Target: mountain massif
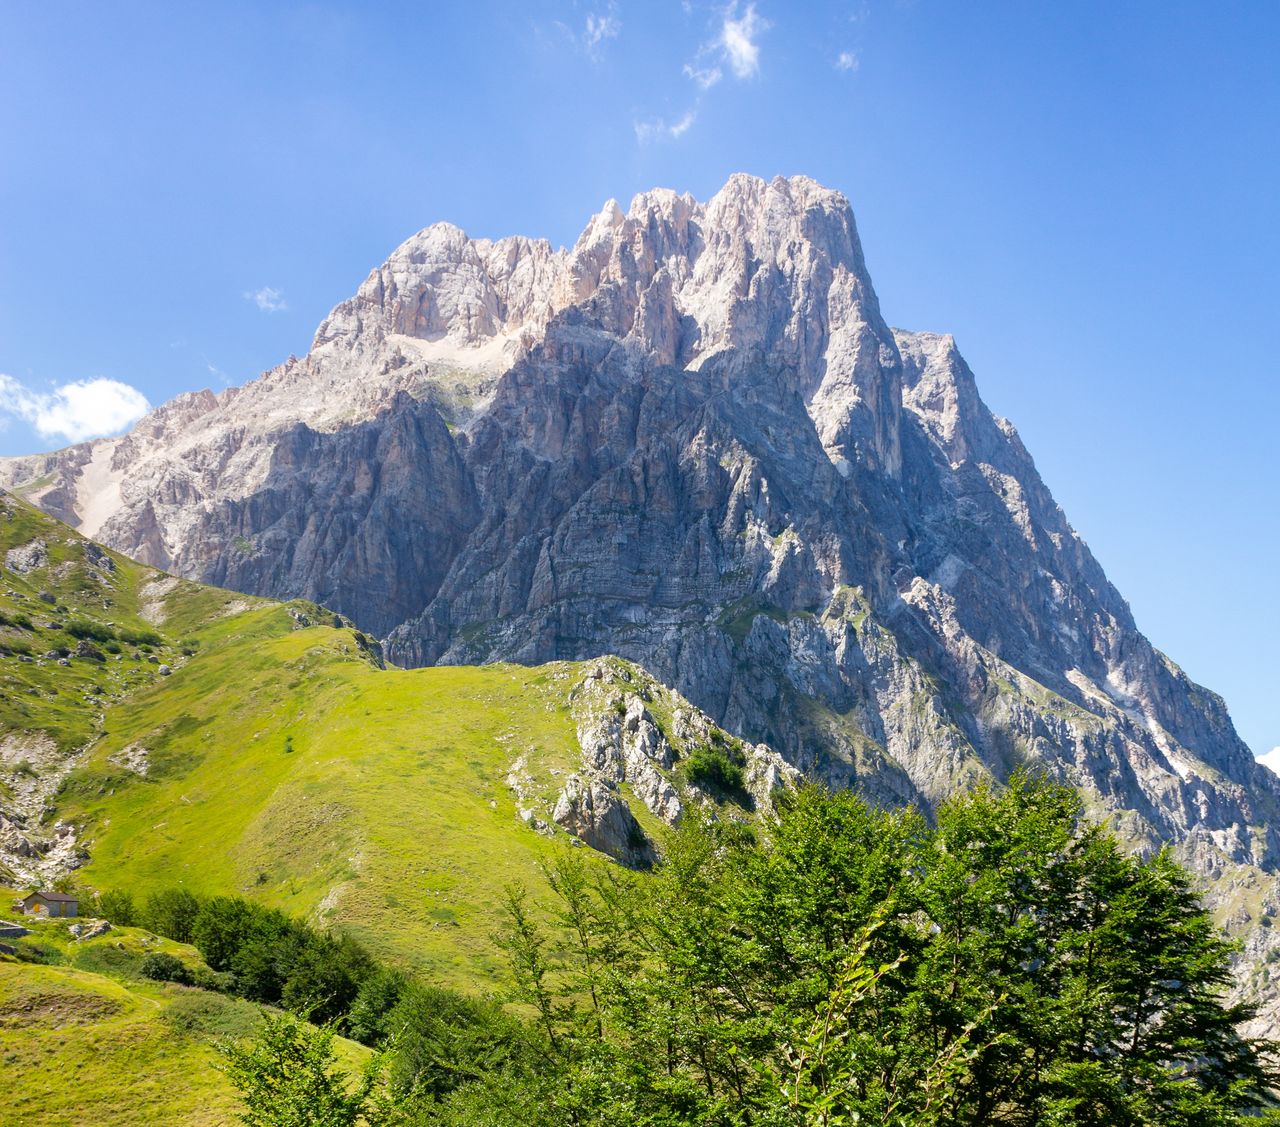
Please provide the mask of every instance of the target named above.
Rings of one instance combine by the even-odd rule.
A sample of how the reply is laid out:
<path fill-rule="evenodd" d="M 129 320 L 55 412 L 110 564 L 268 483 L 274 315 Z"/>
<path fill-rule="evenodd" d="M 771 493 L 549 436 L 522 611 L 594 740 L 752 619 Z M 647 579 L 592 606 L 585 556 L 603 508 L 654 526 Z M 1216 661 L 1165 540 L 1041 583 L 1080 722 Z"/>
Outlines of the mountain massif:
<path fill-rule="evenodd" d="M 892 329 L 882 317 L 847 200 L 803 177 L 765 181 L 737 175 L 706 204 L 662 189 L 604 207 L 567 251 L 530 238 L 474 239 L 445 223 L 413 235 L 319 326 L 311 349 L 241 388 L 185 395 L 151 412 L 127 435 L 0 463 L 0 483 L 113 550 L 175 575 L 260 596 L 308 599 L 339 611 L 403 666 L 536 665 L 614 655 L 638 664 L 750 750 L 758 779 L 795 771 L 884 801 L 932 807 L 956 789 L 1030 764 L 1069 784 L 1136 849 L 1172 843 L 1200 875 L 1223 920 L 1245 940 L 1241 988 L 1267 1000 L 1267 1027 L 1280 1025 L 1268 959 L 1280 946 L 1269 924 L 1280 905 L 1280 781 L 1252 760 L 1218 696 L 1194 684 L 1138 631 L 1128 607 L 1053 500 L 1011 424 L 988 411 L 951 337 Z M 562 823 L 587 817 L 613 766 L 606 762 L 563 791 Z M 625 761 L 643 708 L 622 694 L 616 745 Z M 675 816 L 656 774 L 643 805 Z M 639 769 L 662 757 L 634 752 Z"/>

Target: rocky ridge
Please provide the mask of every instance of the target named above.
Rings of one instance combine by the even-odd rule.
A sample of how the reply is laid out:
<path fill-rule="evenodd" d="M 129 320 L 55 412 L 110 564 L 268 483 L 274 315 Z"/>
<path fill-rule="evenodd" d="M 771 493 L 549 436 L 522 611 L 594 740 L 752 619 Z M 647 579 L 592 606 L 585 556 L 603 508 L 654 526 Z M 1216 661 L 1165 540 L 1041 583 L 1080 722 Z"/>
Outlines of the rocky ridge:
<path fill-rule="evenodd" d="M 151 413 L 128 435 L 0 464 L 0 481 L 116 549 L 178 574 L 251 592 L 321 601 L 386 639 L 390 657 L 406 664 L 583 659 L 614 653 L 642 664 L 741 740 L 770 747 L 801 773 L 859 787 L 877 800 L 933 805 L 957 787 L 1031 763 L 1074 786 L 1139 849 L 1172 841 L 1203 875 L 1224 915 L 1247 939 L 1251 988 L 1268 998 L 1280 825 L 1280 785 L 1237 738 L 1221 699 L 1193 683 L 1139 633 L 1128 607 L 1058 508 L 1011 424 L 989 413 L 952 337 L 891 329 L 882 318 L 847 200 L 810 180 L 735 177 L 706 204 L 665 190 L 606 205 L 566 251 L 526 238 L 478 241 L 443 223 L 412 236 L 319 326 L 312 349 L 241 389 L 186 395 Z M 607 770 L 583 772 L 562 816 L 587 827 L 607 822 Z M 630 770 L 661 762 L 619 750 Z"/>

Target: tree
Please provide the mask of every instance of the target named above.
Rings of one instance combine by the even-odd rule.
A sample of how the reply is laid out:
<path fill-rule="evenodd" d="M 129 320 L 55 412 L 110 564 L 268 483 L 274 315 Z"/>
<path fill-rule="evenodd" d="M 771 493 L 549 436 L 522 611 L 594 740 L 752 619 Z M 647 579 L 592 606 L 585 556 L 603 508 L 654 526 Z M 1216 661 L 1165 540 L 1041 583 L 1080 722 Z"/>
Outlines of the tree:
<path fill-rule="evenodd" d="M 101 916 L 117 926 L 126 927 L 138 926 L 139 914 L 131 893 L 124 890 L 110 890 L 99 895 L 97 909 Z"/>
<path fill-rule="evenodd" d="M 218 1047 L 225 1060 L 224 1069 L 245 1106 L 238 1118 L 249 1127 L 351 1127 L 363 1123 L 371 1127 L 390 1122 L 389 1109 L 374 1095 L 380 1069 L 376 1058 L 352 1087 L 336 1065 L 332 1028 L 315 1028 L 289 1015 L 267 1016 L 258 1034 L 249 1043 L 225 1042 Z"/>
<path fill-rule="evenodd" d="M 392 1089 L 399 1095 L 438 1100 L 467 1084 L 501 1078 L 503 1083 L 529 1083 L 532 1073 L 530 1048 L 534 1041 L 524 1023 L 505 1013 L 495 1003 L 444 989 L 417 985 L 406 988 L 386 1022 L 395 1049 L 388 1074 Z"/>
<path fill-rule="evenodd" d="M 280 997 L 285 1007 L 314 1021 L 327 1022 L 344 1017 L 355 1001 L 362 981 L 374 972 L 372 960 L 356 942 L 344 936 L 332 936 L 309 930 L 296 929 L 292 960 L 281 967 L 284 979 Z"/>
<path fill-rule="evenodd" d="M 194 923 L 202 907 L 200 900 L 187 889 L 170 889 L 157 892 L 148 897 L 141 913 L 141 924 L 153 932 L 182 943 L 191 943 Z"/>
<path fill-rule="evenodd" d="M 210 968 L 216 971 L 228 971 L 236 954 L 245 942 L 249 931 L 253 913 L 252 906 L 238 897 L 213 897 L 205 902 L 192 925 L 192 941 Z"/>
<path fill-rule="evenodd" d="M 1167 853 L 1137 859 L 1084 817 L 1078 795 L 1044 780 L 1017 774 L 1006 787 L 988 786 L 943 805 L 932 827 L 915 813 L 875 810 L 851 794 L 804 787 L 756 834 L 692 811 L 666 843 L 663 861 L 651 876 L 596 877 L 574 858 L 547 869 L 554 909 L 545 916 L 519 895 L 510 900 L 508 945 L 520 999 L 532 1007 L 544 1063 L 536 1078 L 550 1122 L 834 1127 L 838 1124 L 1078 1127 L 1222 1127 L 1268 1103 L 1277 1075 L 1271 1045 L 1236 1032 L 1252 1010 L 1224 1001 L 1233 950 L 1200 904 L 1190 878 Z M 485 1123 L 530 1123 L 526 1112 Z"/>
<path fill-rule="evenodd" d="M 348 1035 L 366 1045 L 379 1046 L 387 1040 L 393 1030 L 389 1017 L 409 984 L 405 976 L 397 970 L 384 968 L 371 974 L 363 980 L 348 1014 Z"/>

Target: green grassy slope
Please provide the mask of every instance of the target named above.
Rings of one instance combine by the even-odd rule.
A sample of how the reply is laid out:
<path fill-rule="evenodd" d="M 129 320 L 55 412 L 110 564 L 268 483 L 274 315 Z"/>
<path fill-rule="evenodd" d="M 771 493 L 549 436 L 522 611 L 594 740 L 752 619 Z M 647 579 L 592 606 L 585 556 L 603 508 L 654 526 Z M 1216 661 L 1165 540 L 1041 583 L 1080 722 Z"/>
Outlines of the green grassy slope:
<path fill-rule="evenodd" d="M 573 670 L 493 667 L 382 671 L 360 656 L 349 631 L 320 627 L 288 630 L 285 610 L 271 608 L 240 617 L 234 636 L 202 639 L 201 657 L 106 715 L 107 731 L 58 796 L 58 814 L 86 827 L 81 839 L 91 855 L 81 880 L 99 887 L 127 887 L 138 893 L 179 883 L 199 893 L 234 891 L 324 924 L 340 924 L 377 952 L 459 986 L 490 979 L 498 968 L 490 935 L 498 926 L 503 886 L 513 881 L 536 882 L 538 865 L 556 845 L 520 822 L 504 777 L 518 748 L 548 769 L 570 769 L 579 752 L 564 693 Z M 148 749 L 146 777 L 121 765 L 129 748 Z"/>
<path fill-rule="evenodd" d="M 102 709 L 137 688 L 160 679 L 159 666 L 184 661 L 191 649 L 186 632 L 231 608 L 262 604 L 260 600 L 180 581 L 92 544 L 51 518 L 12 496 L 0 494 L 0 732 L 35 730 L 47 733 L 62 752 L 76 748 L 94 735 Z M 171 613 L 163 630 L 156 625 L 168 608 Z"/>
<path fill-rule="evenodd" d="M 490 985 L 505 967 L 492 936 L 501 925 L 504 890 L 514 882 L 541 889 L 539 865 L 568 844 L 567 835 L 546 825 L 565 776 L 582 766 L 576 726 L 585 700 L 612 716 L 624 711 L 619 694 L 640 691 L 677 751 L 683 744 L 672 732 L 672 708 L 687 706 L 628 663 L 382 669 L 375 645 L 347 622 L 312 604 L 255 600 L 174 579 L 114 555 L 104 568 L 95 546 L 17 499 L 5 498 L 0 523 L 0 559 L 17 548 L 28 564 L 33 542 L 43 545 L 44 563 L 0 577 L 0 612 L 30 619 L 2 629 L 12 652 L 0 658 L 0 739 L 11 743 L 0 769 L 11 811 L 25 800 L 23 831 L 35 840 L 58 820 L 75 828 L 74 885 L 86 891 L 127 889 L 140 898 L 161 887 L 182 886 L 203 894 L 235 892 L 326 926 L 340 926 L 385 958 L 462 989 Z M 518 759 L 523 793 L 520 804 L 538 824 L 527 824 L 505 779 Z M 73 631 L 93 636 L 97 653 L 77 653 Z M 632 809 L 650 834 L 661 828 L 637 800 Z M 67 860 L 70 847 L 58 843 L 48 858 Z M 49 862 L 31 880 L 59 871 Z M 17 759 L 36 754 L 35 768 Z"/>
<path fill-rule="evenodd" d="M 219 1070 L 215 1040 L 251 1033 L 263 1010 L 249 1002 L 193 988 L 147 981 L 136 974 L 142 955 L 164 950 L 195 966 L 200 961 L 194 950 L 131 928 L 114 930 L 99 938 L 76 943 L 62 920 L 32 924 L 33 935 L 10 943 L 41 950 L 51 966 L 0 958 L 0 1122 L 72 1127 L 93 1123 L 140 1127 L 161 1123 L 197 1127 L 228 1127 L 235 1122 L 237 1101 L 232 1087 Z M 349 1041 L 338 1041 L 339 1060 L 350 1073 L 357 1073 L 370 1051 Z"/>

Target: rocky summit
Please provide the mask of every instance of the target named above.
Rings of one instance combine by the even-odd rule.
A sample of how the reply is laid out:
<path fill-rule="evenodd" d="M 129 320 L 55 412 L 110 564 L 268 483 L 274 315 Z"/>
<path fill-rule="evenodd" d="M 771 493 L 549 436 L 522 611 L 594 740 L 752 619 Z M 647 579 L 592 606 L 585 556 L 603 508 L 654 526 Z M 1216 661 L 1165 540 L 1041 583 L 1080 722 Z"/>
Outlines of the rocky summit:
<path fill-rule="evenodd" d="M 1280 853 L 1280 781 L 1252 760 L 1218 696 L 1194 684 L 1138 631 L 1127 605 L 1058 508 L 1011 423 L 989 412 L 951 336 L 891 329 L 881 315 L 848 201 L 805 177 L 764 181 L 738 174 L 707 203 L 661 189 L 603 207 L 570 250 L 522 237 L 480 241 L 443 222 L 413 235 L 319 326 L 311 349 L 241 388 L 185 395 L 151 412 L 127 435 L 0 463 L 0 482 L 109 547 L 177 575 L 261 595 L 316 600 L 385 640 L 388 657 L 403 665 L 580 660 L 612 653 L 639 663 L 737 737 L 770 747 L 801 772 L 888 802 L 932 807 L 955 790 L 1028 764 L 1072 785 L 1136 849 L 1172 842 L 1201 876 L 1219 915 L 1245 942 L 1240 988 L 1267 1001 L 1264 1026 L 1275 1030 L 1280 1013 L 1269 978 Z"/>

